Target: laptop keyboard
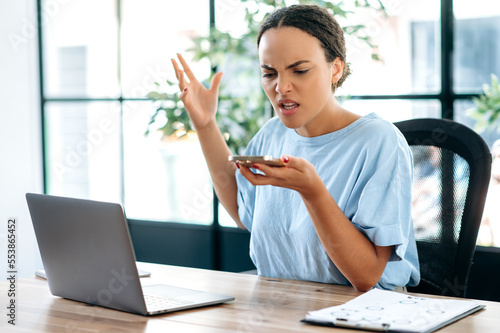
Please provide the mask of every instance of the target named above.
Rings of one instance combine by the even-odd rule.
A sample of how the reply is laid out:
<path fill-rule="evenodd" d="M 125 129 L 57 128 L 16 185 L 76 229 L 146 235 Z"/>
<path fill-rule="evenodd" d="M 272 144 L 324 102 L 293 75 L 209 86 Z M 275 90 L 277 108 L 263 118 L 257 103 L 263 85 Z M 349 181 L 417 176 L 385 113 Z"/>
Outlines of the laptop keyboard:
<path fill-rule="evenodd" d="M 151 312 L 165 310 L 165 309 L 176 308 L 182 306 L 193 304 L 193 302 L 188 300 L 184 300 L 175 298 L 169 298 L 153 295 L 143 295 L 146 303 L 147 310 Z"/>

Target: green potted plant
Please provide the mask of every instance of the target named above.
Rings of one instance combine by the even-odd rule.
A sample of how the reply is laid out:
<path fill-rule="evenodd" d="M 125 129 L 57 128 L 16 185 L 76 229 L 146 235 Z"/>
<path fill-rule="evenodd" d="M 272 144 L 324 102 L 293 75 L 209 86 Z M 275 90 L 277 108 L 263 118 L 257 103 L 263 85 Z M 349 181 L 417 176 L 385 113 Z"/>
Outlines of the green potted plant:
<path fill-rule="evenodd" d="M 500 112 L 500 89 L 498 79 L 495 74 L 491 74 L 491 80 L 490 85 L 483 85 L 483 94 L 476 98 L 473 98 L 474 106 L 467 111 L 467 113 L 472 119 L 476 120 L 475 130 L 480 133 L 488 129 L 497 128 L 497 131 L 500 132 L 499 122 Z"/>

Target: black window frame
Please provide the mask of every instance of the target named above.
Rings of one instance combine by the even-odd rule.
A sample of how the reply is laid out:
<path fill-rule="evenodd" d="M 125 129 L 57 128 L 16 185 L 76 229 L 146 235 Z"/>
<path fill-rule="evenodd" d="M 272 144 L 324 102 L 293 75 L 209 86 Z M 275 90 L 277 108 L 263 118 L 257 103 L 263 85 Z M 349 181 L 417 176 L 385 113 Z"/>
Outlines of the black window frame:
<path fill-rule="evenodd" d="M 248 247 L 249 237 L 248 232 L 232 228 L 227 228 L 220 226 L 218 216 L 218 201 L 214 193 L 213 212 L 213 224 L 208 226 L 194 226 L 167 221 L 163 222 L 129 220 L 134 245 L 142 250 L 136 251 L 139 260 L 181 264 L 188 266 L 234 271 L 253 268 L 252 264 L 248 257 Z M 441 89 L 439 93 L 431 94 L 358 95 L 350 96 L 355 100 L 438 100 L 441 104 L 441 117 L 447 119 L 454 119 L 455 111 L 455 101 L 472 99 L 479 94 L 454 93 L 453 47 L 454 37 L 454 25 L 453 0 L 440 0 L 440 7 L 441 67 Z M 163 229 L 169 232 L 166 236 L 171 235 L 175 230 L 183 232 L 187 230 L 194 233 L 198 231 L 207 235 L 199 237 L 209 237 L 206 243 L 210 248 L 210 258 L 202 262 L 195 260 L 185 260 L 181 256 L 164 260 L 159 259 L 151 253 L 162 249 L 154 246 L 149 254 L 141 254 L 148 240 L 144 235 L 138 236 L 144 228 Z M 86 102 L 101 101 L 118 102 L 122 111 L 124 101 L 147 101 L 147 98 L 124 98 L 120 88 L 120 96 L 116 98 L 49 98 L 45 96 L 44 77 L 42 4 L 43 0 L 36 0 L 38 27 L 37 39 L 38 43 L 39 87 L 41 121 L 43 168 L 43 191 L 47 194 L 46 145 L 45 139 L 46 135 L 45 112 L 46 104 L 50 102 Z M 482 269 L 490 271 L 491 267 L 487 267 L 492 257 L 499 261 L 500 248 L 478 246 L 476 251 L 477 261 L 485 265 Z M 209 21 L 211 27 L 215 26 L 215 0 L 208 0 L 209 4 Z M 121 25 L 121 0 L 116 0 L 118 21 Z M 121 194 L 123 199 L 124 195 L 123 162 L 121 171 Z M 120 56 L 120 44 L 118 44 L 118 70 L 121 71 Z M 497 291 L 489 296 L 500 298 L 500 291 Z M 472 275 L 482 276 L 483 271 L 474 273 L 474 265 Z M 123 158 L 123 137 L 121 143 L 121 154 Z M 227 256 L 228 247 L 232 250 L 232 255 Z M 198 254 L 192 253 L 194 259 Z"/>

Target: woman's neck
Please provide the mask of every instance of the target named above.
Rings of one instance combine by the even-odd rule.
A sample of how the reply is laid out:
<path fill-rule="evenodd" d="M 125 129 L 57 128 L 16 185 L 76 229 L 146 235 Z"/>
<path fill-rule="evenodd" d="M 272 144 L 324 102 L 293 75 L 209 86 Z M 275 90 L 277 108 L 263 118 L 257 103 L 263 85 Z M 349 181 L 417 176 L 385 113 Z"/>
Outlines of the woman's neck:
<path fill-rule="evenodd" d="M 345 109 L 337 102 L 333 95 L 329 106 L 314 118 L 314 120 L 300 128 L 296 129 L 296 132 L 300 135 L 306 137 L 314 137 L 334 132 L 346 127 L 362 117 Z"/>

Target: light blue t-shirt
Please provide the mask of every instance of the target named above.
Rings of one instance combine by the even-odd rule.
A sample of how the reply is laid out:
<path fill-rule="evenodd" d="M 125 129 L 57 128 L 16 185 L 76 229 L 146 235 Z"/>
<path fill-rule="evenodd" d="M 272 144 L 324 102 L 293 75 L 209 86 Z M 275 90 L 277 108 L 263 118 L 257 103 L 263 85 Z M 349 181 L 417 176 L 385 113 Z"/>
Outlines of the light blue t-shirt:
<path fill-rule="evenodd" d="M 272 118 L 265 124 L 248 145 L 245 155 L 272 155 L 278 158 L 285 154 L 306 159 L 312 164 L 346 217 L 367 237 L 378 246 L 396 246 L 376 287 L 390 290 L 397 286 L 416 285 L 420 278 L 416 245 L 414 238 L 411 216 L 412 162 L 411 152 L 402 134 L 390 123 L 372 113 L 340 130 L 316 137 L 304 137 L 284 126 L 278 118 Z M 251 233 L 250 254 L 259 274 L 263 276 L 350 285 L 349 281 L 343 276 L 330 259 L 319 239 L 307 210 L 297 191 L 271 186 L 253 186 L 237 171 L 238 198 L 239 216 L 242 222 Z"/>

